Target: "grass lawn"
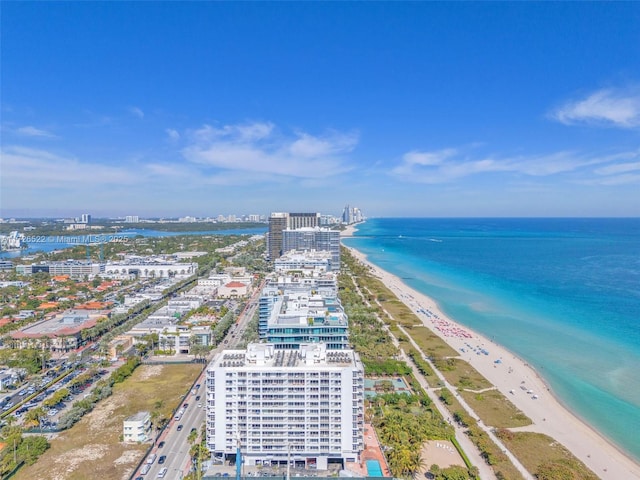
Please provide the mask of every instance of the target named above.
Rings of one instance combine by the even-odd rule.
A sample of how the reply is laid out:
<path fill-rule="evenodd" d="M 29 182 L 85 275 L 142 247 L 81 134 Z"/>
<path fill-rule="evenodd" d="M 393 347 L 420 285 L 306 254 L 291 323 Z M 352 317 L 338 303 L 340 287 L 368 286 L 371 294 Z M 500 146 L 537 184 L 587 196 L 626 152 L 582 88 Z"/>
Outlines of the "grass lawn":
<path fill-rule="evenodd" d="M 435 367 L 441 372 L 448 382 L 459 388 L 474 390 L 479 390 L 493 387 L 493 385 L 487 380 L 474 368 L 467 362 L 461 359 L 455 358 L 450 358 L 446 359 L 437 359 L 434 363 Z"/>
<path fill-rule="evenodd" d="M 405 327 L 406 331 L 418 345 L 425 355 L 432 358 L 457 357 L 458 353 L 442 339 L 425 326 L 415 326 L 411 327 Z"/>
<path fill-rule="evenodd" d="M 418 362 L 417 366 L 418 370 L 423 376 L 426 381 L 430 387 L 439 387 L 443 386 L 443 384 L 433 370 L 430 365 L 426 361 L 422 359 L 422 353 L 416 349 L 411 345 L 403 345 L 403 348 L 407 354 L 417 356 Z"/>
<path fill-rule="evenodd" d="M 161 413 L 169 417 L 200 372 L 203 365 L 179 364 L 181 365 L 140 365 L 125 382 L 115 385 L 113 394 L 99 403 L 96 408 L 70 429 L 61 433 L 51 441 L 51 447 L 34 465 L 20 469 L 14 480 L 49 479 L 72 480 L 94 479 L 109 480 L 120 480 L 128 477 L 147 449 L 148 444 L 125 444 L 120 442 L 124 418 L 140 411 L 152 411 L 158 406 Z"/>
<path fill-rule="evenodd" d="M 498 446 L 476 425 L 475 420 L 468 418 L 472 425 L 467 433 L 470 437 L 473 443 L 483 445 L 484 449 L 489 452 L 492 459 L 491 467 L 497 474 L 499 471 L 503 478 L 510 480 L 523 480 L 522 476 L 506 455 L 504 455 Z M 445 405 L 452 415 L 457 412 L 465 412 L 462 406 L 459 402 L 454 393 L 450 393 L 448 397 L 448 401 Z M 469 433 L 474 431 L 474 435 Z"/>
<path fill-rule="evenodd" d="M 562 445 L 549 436 L 543 434 L 530 432 L 512 432 L 500 430 L 498 434 L 507 447 L 522 463 L 528 471 L 534 474 L 539 474 L 541 469 L 554 469 L 559 474 L 550 478 L 561 478 L 587 480 L 597 480 L 598 476 L 576 458 Z"/>
<path fill-rule="evenodd" d="M 480 393 L 475 393 L 467 391 L 461 390 L 460 394 L 487 426 L 504 427 L 510 428 L 530 425 L 532 422 L 524 413 L 519 410 L 500 392 L 496 390 L 491 390 Z"/>

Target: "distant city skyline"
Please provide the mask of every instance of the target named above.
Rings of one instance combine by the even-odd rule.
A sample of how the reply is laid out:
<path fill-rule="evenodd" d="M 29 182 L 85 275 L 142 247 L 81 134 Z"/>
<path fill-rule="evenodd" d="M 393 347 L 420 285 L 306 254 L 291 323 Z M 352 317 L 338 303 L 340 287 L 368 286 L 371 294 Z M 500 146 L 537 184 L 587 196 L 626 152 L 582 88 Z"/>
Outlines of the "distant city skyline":
<path fill-rule="evenodd" d="M 165 217 L 206 216 L 283 211 L 316 211 L 339 216 L 344 205 L 359 206 L 367 216 L 469 217 L 540 216 L 639 216 L 640 204 L 640 5 L 635 2 L 258 2 L 5 2 L 1 4 L 0 217 L 66 217 L 88 212 L 95 218 L 114 216 Z"/>

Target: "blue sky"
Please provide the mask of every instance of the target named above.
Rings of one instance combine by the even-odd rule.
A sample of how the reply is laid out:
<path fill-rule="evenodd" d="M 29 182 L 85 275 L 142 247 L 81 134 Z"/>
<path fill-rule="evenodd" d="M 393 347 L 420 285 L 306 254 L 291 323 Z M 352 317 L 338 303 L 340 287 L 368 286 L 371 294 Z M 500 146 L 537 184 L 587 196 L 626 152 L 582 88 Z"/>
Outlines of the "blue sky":
<path fill-rule="evenodd" d="M 640 216 L 640 2 L 391 3 L 109 2 L 1 2 L 1 177 L 0 216 L 74 216 L 87 211 L 95 216 L 206 216 L 284 211 L 316 211 L 339 214 L 345 204 L 360 207 L 368 216 Z"/>

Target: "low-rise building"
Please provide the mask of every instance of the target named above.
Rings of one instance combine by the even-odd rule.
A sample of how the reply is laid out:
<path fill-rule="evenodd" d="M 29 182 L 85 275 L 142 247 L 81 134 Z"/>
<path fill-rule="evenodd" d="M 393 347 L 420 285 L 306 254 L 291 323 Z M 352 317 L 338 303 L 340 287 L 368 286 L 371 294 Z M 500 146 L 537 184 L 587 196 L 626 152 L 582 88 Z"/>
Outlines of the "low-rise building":
<path fill-rule="evenodd" d="M 143 411 L 144 412 L 139 412 L 125 419 L 123 423 L 123 438 L 124 442 L 144 442 L 150 439 L 151 435 L 151 420 L 149 412 Z"/>
<path fill-rule="evenodd" d="M 105 265 L 104 270 L 101 276 L 113 278 L 128 278 L 132 276 L 136 276 L 140 278 L 165 278 L 169 277 L 184 278 L 188 277 L 196 273 L 198 268 L 198 263 L 185 263 L 162 261 L 141 260 L 134 262 L 110 262 Z"/>
<path fill-rule="evenodd" d="M 127 353 L 133 348 L 134 344 L 134 337 L 131 335 L 119 335 L 110 342 L 108 346 L 108 353 L 109 357 L 114 361 L 118 359 L 122 355 Z"/>
<path fill-rule="evenodd" d="M 233 280 L 219 287 L 218 286 L 217 295 L 220 298 L 242 298 L 247 296 L 249 287 L 248 285 L 244 283 L 239 281 Z"/>
<path fill-rule="evenodd" d="M 83 343 L 82 331 L 94 327 L 101 318 L 105 318 L 109 312 L 103 311 L 79 311 L 69 310 L 30 325 L 10 334 L 14 348 L 36 348 L 45 349 L 55 352 L 67 352 L 78 348 Z"/>
<path fill-rule="evenodd" d="M 85 261 L 73 260 L 58 262 L 44 262 L 33 264 L 16 265 L 16 272 L 23 275 L 29 275 L 41 272 L 48 273 L 53 276 L 61 276 L 66 275 L 72 278 L 82 278 L 86 277 L 91 278 L 104 273 L 105 269 L 105 264 L 101 263 L 94 263 Z"/>

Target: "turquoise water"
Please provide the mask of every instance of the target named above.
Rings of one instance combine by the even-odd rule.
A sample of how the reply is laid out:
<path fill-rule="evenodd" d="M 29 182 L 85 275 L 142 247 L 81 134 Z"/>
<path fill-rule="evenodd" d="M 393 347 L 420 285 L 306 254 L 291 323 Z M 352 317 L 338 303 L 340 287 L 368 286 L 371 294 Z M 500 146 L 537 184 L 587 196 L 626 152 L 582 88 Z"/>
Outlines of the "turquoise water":
<path fill-rule="evenodd" d="M 344 239 L 344 243 L 365 253 L 371 262 L 396 275 L 413 288 L 433 298 L 447 315 L 503 345 L 534 366 L 564 404 L 636 459 L 640 461 L 640 444 L 637 433 L 640 429 L 640 219 L 372 219 L 361 225 L 353 238 Z"/>
<path fill-rule="evenodd" d="M 366 462 L 367 472 L 368 472 L 367 476 L 370 477 L 383 477 L 382 469 L 378 460 L 367 460 Z"/>

